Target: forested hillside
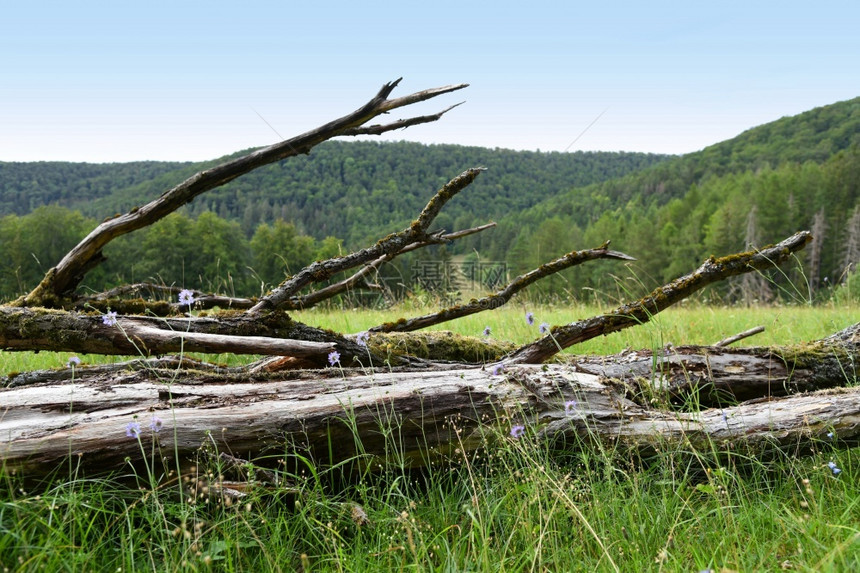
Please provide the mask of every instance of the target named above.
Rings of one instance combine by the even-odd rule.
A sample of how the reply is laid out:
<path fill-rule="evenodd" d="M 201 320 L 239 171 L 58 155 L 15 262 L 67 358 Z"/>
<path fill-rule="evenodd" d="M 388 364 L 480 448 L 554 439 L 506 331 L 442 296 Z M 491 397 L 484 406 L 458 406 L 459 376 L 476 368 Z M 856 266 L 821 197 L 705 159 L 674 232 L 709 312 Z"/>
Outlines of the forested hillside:
<path fill-rule="evenodd" d="M 513 273 L 530 268 L 540 260 L 566 252 L 570 245 L 593 245 L 611 238 L 615 247 L 641 259 L 626 273 L 602 264 L 567 272 L 549 290 L 579 295 L 584 288 L 605 291 L 652 288 L 690 269 L 712 254 L 725 254 L 778 241 L 799 229 L 813 230 L 817 240 L 787 276 L 780 275 L 744 279 L 711 293 L 721 297 L 761 299 L 810 297 L 823 287 L 845 282 L 860 257 L 860 97 L 750 129 L 735 138 L 621 178 L 582 187 L 574 187 L 500 222 L 494 247 L 486 251 L 487 257 L 504 257 Z M 829 291 L 823 289 L 817 296 L 826 297 Z"/>
<path fill-rule="evenodd" d="M 860 97 L 754 128 L 735 138 L 682 157 L 624 153 L 543 153 L 415 143 L 329 142 L 314 149 L 312 153 L 261 169 L 207 194 L 158 225 L 122 239 L 108 249 L 109 262 L 87 279 L 91 288 L 102 288 L 122 281 L 154 279 L 169 284 L 252 295 L 308 262 L 346 248 L 359 248 L 408 223 L 440 185 L 469 166 L 486 166 L 488 170 L 449 204 L 437 220 L 439 227 L 456 230 L 497 220 L 499 227 L 419 257 L 448 257 L 453 253 L 507 267 L 509 274 L 522 272 L 572 249 L 594 247 L 611 238 L 614 247 L 641 259 L 629 268 L 599 264 L 570 271 L 543 283 L 539 294 L 581 297 L 597 292 L 650 288 L 690 269 L 711 254 L 723 254 L 778 240 L 799 229 L 812 229 L 817 239 L 806 256 L 784 275 L 750 278 L 710 293 L 725 300 L 829 296 L 831 286 L 845 281 L 860 255 Z M 8 298 L 32 287 L 52 264 L 100 219 L 144 203 L 213 162 L 197 164 L 148 162 L 127 164 L 0 163 L 0 237 L 0 297 Z M 401 282 L 409 282 L 409 259 L 396 270 Z"/>
<path fill-rule="evenodd" d="M 224 219 L 238 221 L 249 238 L 259 223 L 284 219 L 318 240 L 332 234 L 352 244 L 357 240 L 367 240 L 409 221 L 439 186 L 468 167 L 483 166 L 489 169 L 451 209 L 452 217 L 470 215 L 484 221 L 522 210 L 568 188 L 611 179 L 648 167 L 669 157 L 651 154 L 598 152 L 558 153 L 525 152 L 452 145 L 425 145 L 414 143 L 326 142 L 308 154 L 260 169 L 209 193 L 192 203 L 186 213 L 194 217 L 209 210 Z M 79 210 L 85 215 L 100 219 L 145 203 L 204 167 L 217 161 L 196 164 L 150 163 L 103 165 L 60 163 L 0 163 L 0 214 L 27 214 L 40 205 L 54 204 Z M 453 221 L 446 219 L 440 224 L 450 229 Z"/>
<path fill-rule="evenodd" d="M 203 196 L 160 224 L 119 240 L 107 250 L 109 261 L 88 277 L 88 285 L 99 289 L 123 280 L 155 280 L 170 284 L 254 294 L 316 258 L 337 253 L 342 244 L 357 249 L 409 223 L 439 186 L 468 167 L 479 165 L 489 168 L 465 193 L 455 199 L 436 221 L 440 227 L 450 230 L 487 222 L 532 205 L 575 184 L 582 185 L 626 174 L 665 161 L 669 156 L 635 153 L 539 153 L 447 145 L 427 146 L 415 143 L 325 142 L 310 153 L 256 171 Z M 103 218 L 147 202 L 198 171 L 224 159 L 203 163 L 76 164 L 50 163 L 0 163 L 0 214 L 0 243 L 6 256 L 0 262 L 0 297 L 9 298 L 33 287 L 49 267 Z"/>
<path fill-rule="evenodd" d="M 43 205 L 57 205 L 74 209 L 79 209 L 95 199 L 108 196 L 124 188 L 151 181 L 167 173 L 173 172 L 190 164 L 155 161 L 105 164 L 58 162 L 0 162 L 0 216 L 10 214 L 24 215 Z"/>

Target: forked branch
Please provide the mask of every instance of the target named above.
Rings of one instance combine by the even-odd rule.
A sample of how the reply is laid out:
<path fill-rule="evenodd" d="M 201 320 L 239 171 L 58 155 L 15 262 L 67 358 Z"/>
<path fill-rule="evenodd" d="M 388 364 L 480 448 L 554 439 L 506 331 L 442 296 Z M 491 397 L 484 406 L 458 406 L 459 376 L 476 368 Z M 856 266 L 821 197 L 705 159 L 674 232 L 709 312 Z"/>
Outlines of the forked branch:
<path fill-rule="evenodd" d="M 442 242 L 446 243 L 496 226 L 494 222 L 477 227 L 437 236 L 434 240 L 417 242 L 408 245 L 396 253 L 384 255 L 367 264 L 357 272 L 345 279 L 306 295 L 291 297 L 285 306 L 285 310 L 304 309 L 310 308 L 324 301 L 356 287 L 361 280 L 366 279 L 372 273 L 378 270 L 383 264 L 392 260 L 398 256 L 417 249 Z"/>
<path fill-rule="evenodd" d="M 285 281 L 251 308 L 248 313 L 253 315 L 269 310 L 288 307 L 291 297 L 310 284 L 323 281 L 343 271 L 362 265 L 386 255 L 398 253 L 413 243 L 433 240 L 427 231 L 430 225 L 447 202 L 472 182 L 485 168 L 470 168 L 450 181 L 438 191 L 408 228 L 384 238 L 371 247 L 347 255 L 313 263 Z"/>

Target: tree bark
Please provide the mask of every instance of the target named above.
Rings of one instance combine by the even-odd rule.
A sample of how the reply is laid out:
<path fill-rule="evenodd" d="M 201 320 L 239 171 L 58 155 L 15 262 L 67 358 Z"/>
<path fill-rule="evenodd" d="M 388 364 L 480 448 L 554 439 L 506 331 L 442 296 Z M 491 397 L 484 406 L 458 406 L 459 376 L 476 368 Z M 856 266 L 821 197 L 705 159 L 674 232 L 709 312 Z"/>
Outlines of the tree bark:
<path fill-rule="evenodd" d="M 185 370 L 180 377 L 163 363 L 133 370 L 64 370 L 67 380 L 54 379 L 0 390 L 5 415 L 0 420 L 0 457 L 7 467 L 34 477 L 52 471 L 70 455 L 81 471 L 121 469 L 127 458 L 139 459 L 155 439 L 163 457 L 179 456 L 179 464 L 194 464 L 197 450 L 204 445 L 247 459 L 284 456 L 285 452 L 310 455 L 322 463 L 336 463 L 355 458 L 361 465 L 400 458 L 408 465 L 419 466 L 458 450 L 465 453 L 506 438 L 515 425 L 524 425 L 525 436 L 539 435 L 581 445 L 598 443 L 648 454 L 657 448 L 679 446 L 707 451 L 746 450 L 762 454 L 776 447 L 802 451 L 823 440 L 845 447 L 860 443 L 860 388 L 834 388 L 856 378 L 856 371 L 845 366 L 857 364 L 860 325 L 811 346 L 730 350 L 716 347 L 669 348 L 659 354 L 655 371 L 649 352 L 625 353 L 608 359 L 576 358 L 568 364 L 508 366 L 497 375 L 485 368 L 442 367 L 424 372 L 340 370 L 280 372 L 274 375 Z M 756 400 L 698 411 L 699 396 L 720 395 L 716 403 L 749 397 Z M 129 422 L 141 426 L 140 441 L 126 435 Z M 148 429 L 154 416 L 164 424 L 157 434 Z M 685 408 L 654 407 L 672 402 Z M 831 388 L 801 395 L 795 391 Z"/>

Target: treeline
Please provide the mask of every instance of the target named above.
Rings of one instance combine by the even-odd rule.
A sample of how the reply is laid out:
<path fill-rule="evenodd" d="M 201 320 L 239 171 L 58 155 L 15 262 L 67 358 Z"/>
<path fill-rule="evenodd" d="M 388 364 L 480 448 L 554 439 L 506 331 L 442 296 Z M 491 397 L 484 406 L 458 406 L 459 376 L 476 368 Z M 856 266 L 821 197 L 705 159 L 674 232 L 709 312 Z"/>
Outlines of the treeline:
<path fill-rule="evenodd" d="M 108 196 L 122 189 L 152 181 L 168 173 L 174 173 L 191 165 L 186 162 L 139 162 L 104 164 L 60 162 L 0 162 L 0 215 L 13 214 L 24 215 L 43 205 L 61 205 L 72 209 L 79 208 L 96 199 Z M 105 212 L 102 217 L 109 215 Z"/>
<path fill-rule="evenodd" d="M 815 233 L 816 241 L 791 272 L 739 279 L 709 291 L 708 296 L 726 300 L 765 300 L 777 298 L 825 298 L 835 285 L 845 283 L 860 258 L 858 217 L 852 218 L 858 205 L 858 149 L 860 145 L 860 97 L 753 128 L 734 138 L 693 153 L 618 178 L 566 190 L 516 214 L 501 219 L 492 244 L 484 244 L 481 252 L 490 259 L 505 260 L 512 273 L 520 272 L 547 258 L 584 246 L 593 246 L 611 238 L 615 247 L 637 257 L 640 262 L 628 266 L 629 271 L 604 263 L 568 272 L 536 288 L 552 295 L 582 296 L 595 292 L 619 294 L 631 290 L 642 292 L 692 269 L 708 256 L 727 254 L 780 240 L 798 230 L 809 229 Z"/>
<path fill-rule="evenodd" d="M 184 211 L 192 218 L 209 211 L 224 219 L 238 222 L 249 239 L 259 224 L 283 219 L 292 222 L 304 233 L 319 239 L 335 235 L 350 245 L 362 244 L 409 222 L 442 184 L 469 167 L 482 166 L 489 168 L 461 197 L 456 198 L 437 223 L 448 230 L 457 226 L 455 219 L 485 222 L 529 207 L 574 185 L 581 186 L 629 174 L 670 158 L 664 155 L 603 152 L 553 153 L 530 152 L 449 145 L 427 145 L 405 142 L 390 143 L 332 141 L 314 148 L 312 152 L 254 171 L 193 201 Z M 55 204 L 82 211 L 84 215 L 100 219 L 120 213 L 149 201 L 196 172 L 217 162 L 193 164 L 167 164 L 159 172 L 153 164 L 106 165 L 66 164 L 69 172 L 63 177 L 63 164 L 49 163 L 27 164 L 0 163 L 0 214 L 26 215 L 39 205 Z M 104 182 L 112 177 L 117 181 L 112 188 Z"/>
<path fill-rule="evenodd" d="M 544 297 L 588 299 L 595 294 L 624 297 L 638 294 L 694 269 L 708 256 L 729 254 L 773 243 L 801 229 L 811 229 L 815 239 L 793 265 L 761 275 L 749 275 L 711 289 L 706 296 L 722 301 L 768 302 L 780 299 L 812 300 L 860 294 L 860 275 L 856 274 L 860 253 L 860 147 L 838 153 L 823 163 L 791 163 L 717 177 L 693 185 L 686 195 L 661 204 L 639 196 L 616 208 L 605 210 L 595 222 L 583 225 L 562 214 L 540 217 L 536 224 L 528 224 L 529 212 L 503 219 L 500 234 L 493 229 L 471 239 L 473 250 L 458 261 L 492 270 L 506 269 L 509 276 L 520 274 L 573 249 L 594 247 L 611 238 L 613 246 L 639 259 L 625 266 L 600 262 L 572 269 L 532 287 L 532 294 Z M 84 286 L 98 291 L 127 282 L 147 281 L 245 296 L 255 296 L 310 262 L 344 252 L 344 240 L 331 236 L 318 239 L 301 233 L 292 222 L 260 223 L 248 239 L 239 222 L 226 220 L 210 211 L 195 217 L 177 212 L 159 223 L 113 242 L 106 250 L 108 261 L 89 275 Z M 41 207 L 26 216 L 8 215 L 0 220 L 0 298 L 9 299 L 34 287 L 47 270 L 98 223 L 93 219 L 60 206 Z M 408 258 L 389 270 L 395 285 L 425 286 L 414 273 L 415 261 Z M 454 244 L 415 255 L 422 261 L 442 261 L 446 265 L 465 248 Z M 505 229 L 518 228 L 512 239 Z M 450 280 L 435 283 L 451 286 Z"/>
<path fill-rule="evenodd" d="M 259 225 L 250 239 L 245 238 L 237 222 L 224 220 L 212 213 L 204 213 L 196 218 L 175 212 L 156 224 L 113 241 L 105 250 L 107 261 L 88 274 L 82 288 L 99 291 L 126 283 L 150 282 L 242 296 L 254 296 L 315 260 L 335 256 L 341 252 L 341 240 L 331 237 L 319 240 L 300 234 L 292 223 L 281 221 Z M 80 212 L 57 206 L 43 206 L 25 216 L 9 215 L 0 219 L 0 299 L 10 299 L 32 289 L 50 269 L 98 223 L 94 220 L 83 216 Z"/>
<path fill-rule="evenodd" d="M 821 300 L 832 296 L 839 285 L 848 285 L 856 297 L 860 290 L 860 277 L 856 272 L 860 254 L 860 147 L 840 152 L 823 163 L 787 163 L 777 167 L 765 165 L 755 170 L 708 178 L 691 186 L 686 195 L 661 203 L 640 194 L 618 207 L 605 209 L 595 221 L 585 221 L 558 211 L 554 214 L 529 212 L 503 222 L 504 229 L 519 228 L 511 246 L 489 256 L 504 256 L 512 273 L 519 273 L 546 259 L 569 251 L 571 245 L 595 246 L 610 238 L 614 247 L 639 259 L 625 268 L 603 263 L 570 271 L 537 289 L 549 294 L 567 293 L 578 298 L 594 290 L 605 293 L 642 293 L 694 269 L 710 255 L 720 256 L 772 244 L 800 230 L 811 230 L 815 238 L 793 265 L 762 275 L 748 275 L 711 289 L 707 296 L 724 301 L 766 302 L 776 300 Z M 839 296 L 848 295 L 843 287 Z"/>

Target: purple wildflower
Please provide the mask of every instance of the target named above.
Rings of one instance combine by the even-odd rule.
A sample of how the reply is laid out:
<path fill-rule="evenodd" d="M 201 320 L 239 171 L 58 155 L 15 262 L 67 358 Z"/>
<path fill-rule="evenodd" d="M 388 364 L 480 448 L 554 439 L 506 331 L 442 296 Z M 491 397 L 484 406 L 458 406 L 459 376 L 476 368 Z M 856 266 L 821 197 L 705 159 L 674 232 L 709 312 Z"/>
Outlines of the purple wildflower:
<path fill-rule="evenodd" d="M 838 468 L 836 462 L 830 461 L 827 465 L 832 472 L 834 476 L 840 475 L 839 474 L 843 471 L 839 468 Z"/>
<path fill-rule="evenodd" d="M 102 321 L 104 325 L 111 326 L 115 326 L 117 323 L 117 313 L 114 311 L 109 311 L 104 315 L 102 317 Z"/>
<path fill-rule="evenodd" d="M 577 404 L 576 400 L 571 400 L 564 403 L 564 410 L 566 416 L 572 416 L 575 412 Z"/>
<path fill-rule="evenodd" d="M 195 302 L 195 298 L 192 291 L 188 289 L 184 289 L 179 292 L 178 298 L 179 304 L 189 306 Z"/>
<path fill-rule="evenodd" d="M 153 416 L 150 422 L 149 427 L 153 433 L 158 433 L 162 429 L 163 425 L 163 421 L 159 418 L 157 416 Z"/>
<path fill-rule="evenodd" d="M 495 376 L 501 375 L 504 370 L 504 365 L 502 364 L 497 364 L 491 369 L 491 373 L 494 377 Z"/>
<path fill-rule="evenodd" d="M 525 317 L 526 321 L 529 326 L 533 326 L 535 321 L 534 314 L 531 312 L 527 312 Z"/>
<path fill-rule="evenodd" d="M 542 334 L 547 334 L 549 331 L 550 327 L 549 323 L 545 322 L 544 322 L 540 324 L 539 328 L 539 332 Z"/>
<path fill-rule="evenodd" d="M 488 326 L 486 326 L 483 331 L 483 336 L 485 337 L 489 337 L 491 334 L 491 328 Z"/>
<path fill-rule="evenodd" d="M 356 341 L 359 346 L 366 348 L 369 338 L 369 334 L 366 330 L 357 335 Z"/>
<path fill-rule="evenodd" d="M 340 353 L 335 350 L 328 354 L 328 361 L 331 366 L 333 366 L 339 363 L 340 361 Z"/>
<path fill-rule="evenodd" d="M 829 439 L 833 439 L 835 436 L 834 432 L 830 431 L 832 432 L 828 432 L 826 435 Z"/>
<path fill-rule="evenodd" d="M 76 356 L 71 356 L 67 362 L 67 366 L 73 368 L 80 365 L 81 364 L 81 360 L 80 358 Z"/>
<path fill-rule="evenodd" d="M 139 423 L 135 421 L 127 423 L 126 430 L 126 435 L 130 438 L 138 439 L 141 433 L 141 428 Z"/>
<path fill-rule="evenodd" d="M 518 439 L 524 434 L 525 430 L 525 425 L 515 425 L 511 427 L 510 434 L 512 438 Z"/>

